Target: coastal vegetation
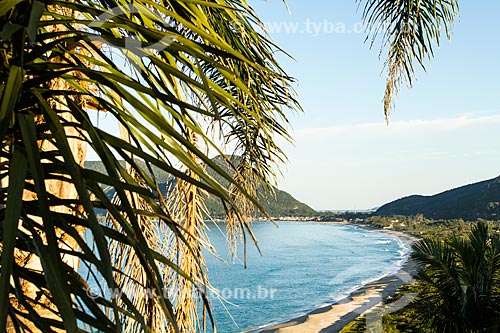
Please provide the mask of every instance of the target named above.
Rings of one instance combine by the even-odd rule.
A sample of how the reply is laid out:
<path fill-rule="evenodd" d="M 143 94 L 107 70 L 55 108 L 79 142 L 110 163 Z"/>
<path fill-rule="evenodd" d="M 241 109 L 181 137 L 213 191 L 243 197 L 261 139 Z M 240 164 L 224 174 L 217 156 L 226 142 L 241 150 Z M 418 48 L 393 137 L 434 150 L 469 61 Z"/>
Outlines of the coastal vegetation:
<path fill-rule="evenodd" d="M 415 283 L 405 285 L 399 289 L 396 295 L 385 300 L 386 303 L 392 303 L 408 293 L 418 293 L 417 298 L 408 306 L 396 312 L 384 316 L 383 326 L 384 332 L 498 332 L 500 320 L 499 298 L 500 294 L 500 223 L 494 210 L 496 206 L 491 203 L 498 199 L 498 178 L 449 190 L 431 197 L 412 196 L 389 203 L 371 213 L 346 213 L 322 217 L 326 220 L 343 221 L 379 229 L 401 231 L 422 239 L 413 246 L 412 258 L 418 266 Z M 366 318 L 362 316 L 343 328 L 342 333 L 366 332 Z"/>
<path fill-rule="evenodd" d="M 498 332 L 500 323 L 500 234 L 492 229 L 491 223 L 480 221 L 470 225 L 469 231 L 446 238 L 438 237 L 436 233 L 414 244 L 411 257 L 418 265 L 415 283 L 403 286 L 395 297 L 385 300 L 386 304 L 393 302 L 409 292 L 418 293 L 417 298 L 409 305 L 400 311 L 384 316 L 384 332 L 484 332 Z M 365 332 L 366 317 L 361 317 L 343 328 L 342 333 Z"/>
<path fill-rule="evenodd" d="M 455 332 L 498 332 L 500 321 L 500 234 L 492 232 L 486 222 L 482 221 L 475 224 L 466 237 L 455 236 L 447 241 L 426 239 L 416 243 L 413 247 L 412 258 L 419 266 L 416 278 L 422 285 L 419 303 L 415 303 L 416 313 L 421 316 L 421 320 L 436 331 L 448 333 Z"/>

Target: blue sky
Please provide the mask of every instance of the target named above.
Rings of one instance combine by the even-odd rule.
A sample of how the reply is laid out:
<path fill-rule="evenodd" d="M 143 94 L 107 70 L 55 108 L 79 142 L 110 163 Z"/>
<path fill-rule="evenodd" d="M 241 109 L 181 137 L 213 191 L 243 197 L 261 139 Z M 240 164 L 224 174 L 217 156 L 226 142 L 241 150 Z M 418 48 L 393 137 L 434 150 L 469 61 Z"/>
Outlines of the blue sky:
<path fill-rule="evenodd" d="M 396 110 L 391 114 L 389 128 L 385 124 L 382 101 L 385 87 L 384 54 L 380 60 L 378 44 L 372 50 L 365 41 L 366 35 L 362 30 L 361 14 L 355 1 L 315 0 L 288 0 L 289 13 L 281 0 L 248 0 L 265 24 L 273 40 L 294 58 L 276 54 L 285 70 L 298 80 L 295 86 L 304 113 L 290 115 L 292 133 L 295 139 L 294 145 L 284 144 L 289 161 L 284 167 L 278 186 L 316 209 L 325 210 L 348 209 L 352 210 L 372 208 L 401 197 L 413 194 L 433 194 L 458 186 L 500 176 L 500 38 L 498 34 L 498 23 L 500 19 L 500 4 L 498 0 L 460 1 L 461 15 L 455 26 L 451 41 L 443 40 L 440 47 L 435 49 L 435 57 L 427 66 L 428 72 L 419 70 L 412 90 L 403 87 L 396 102 Z M 118 133 L 117 125 L 104 115 L 100 119 L 100 125 Z M 89 152 L 89 160 L 95 159 L 95 154 Z"/>
<path fill-rule="evenodd" d="M 461 15 L 455 26 L 451 41 L 443 40 L 441 47 L 435 49 L 435 57 L 428 65 L 428 72 L 419 71 L 413 89 L 402 89 L 390 119 L 390 127 L 385 126 L 382 104 L 385 82 L 383 59 L 379 59 L 378 46 L 371 50 L 365 42 L 366 34 L 358 32 L 362 16 L 354 1 L 313 0 L 288 0 L 290 15 L 280 0 L 251 0 L 251 4 L 266 25 L 274 41 L 293 56 L 295 60 L 279 56 L 287 72 L 297 79 L 296 91 L 305 113 L 290 117 L 296 144 L 285 148 L 290 158 L 279 186 L 316 209 L 367 209 L 410 194 L 433 194 L 450 188 L 500 175 L 500 48 L 497 25 L 500 20 L 500 2 L 492 0 L 482 1 L 460 1 Z"/>

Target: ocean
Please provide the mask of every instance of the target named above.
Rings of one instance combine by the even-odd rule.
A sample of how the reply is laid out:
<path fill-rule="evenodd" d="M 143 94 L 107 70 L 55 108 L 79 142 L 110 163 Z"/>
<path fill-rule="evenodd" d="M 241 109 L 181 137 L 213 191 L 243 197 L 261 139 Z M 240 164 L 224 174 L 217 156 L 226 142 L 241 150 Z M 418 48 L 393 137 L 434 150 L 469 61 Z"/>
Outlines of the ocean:
<path fill-rule="evenodd" d="M 250 239 L 247 245 L 247 269 L 243 264 L 243 246 L 239 245 L 238 258 L 235 263 L 229 258 L 226 239 L 217 227 L 224 229 L 224 225 L 209 224 L 209 236 L 220 258 L 208 254 L 206 259 L 211 283 L 218 291 L 210 295 L 218 333 L 235 333 L 246 332 L 288 320 L 309 312 L 319 307 L 330 304 L 345 297 L 353 291 L 388 274 L 395 273 L 404 261 L 409 251 L 409 246 L 393 236 L 379 232 L 365 230 L 348 225 L 295 222 L 280 222 L 275 225 L 269 222 L 252 223 L 252 228 L 258 240 L 262 257 Z"/>

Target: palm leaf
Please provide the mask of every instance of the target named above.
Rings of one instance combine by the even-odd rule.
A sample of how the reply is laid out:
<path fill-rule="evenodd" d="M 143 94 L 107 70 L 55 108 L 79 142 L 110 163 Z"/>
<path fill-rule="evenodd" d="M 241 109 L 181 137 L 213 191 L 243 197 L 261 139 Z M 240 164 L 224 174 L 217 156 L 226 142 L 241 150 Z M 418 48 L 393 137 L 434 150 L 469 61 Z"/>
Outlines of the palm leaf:
<path fill-rule="evenodd" d="M 454 0 L 425 0 L 421 1 L 405 0 L 358 0 L 358 4 L 363 5 L 363 18 L 368 28 L 369 34 L 367 38 L 373 46 L 377 39 L 381 38 L 381 53 L 387 49 L 387 56 L 385 64 L 387 71 L 387 81 L 384 104 L 385 117 L 388 119 L 390 110 L 399 91 L 401 84 L 405 83 L 411 88 L 415 74 L 415 63 L 425 70 L 425 60 L 434 56 L 434 43 L 438 46 L 444 29 L 446 37 L 450 38 L 454 20 L 459 11 L 458 2 Z"/>
<path fill-rule="evenodd" d="M 415 244 L 413 248 L 412 258 L 419 264 L 418 280 L 422 282 L 423 290 L 417 310 L 425 322 L 429 323 L 431 328 L 443 332 L 457 332 L 497 331 L 499 322 L 498 315 L 500 309 L 498 305 L 499 294 L 498 285 L 500 270 L 498 255 L 500 251 L 498 235 L 492 235 L 487 223 L 479 222 L 472 229 L 467 238 L 455 238 L 445 242 L 436 240 L 423 240 Z"/>
<path fill-rule="evenodd" d="M 245 2 L 228 0 L 196 1 L 131 1 L 8 1 L 0 3 L 0 29 L 2 33 L 0 71 L 0 129 L 2 141 L 0 176 L 8 197 L 2 196 L 2 246 L 0 328 L 30 331 L 74 330 L 112 332 L 130 329 L 147 332 L 161 327 L 169 331 L 201 330 L 204 322 L 196 320 L 192 326 L 182 326 L 176 295 L 162 292 L 173 286 L 176 279 L 184 281 L 187 290 L 197 290 L 202 308 L 209 309 L 205 270 L 193 271 L 170 258 L 178 249 L 202 266 L 200 247 L 207 243 L 202 236 L 202 223 L 192 229 L 179 214 L 173 214 L 161 199 L 161 193 L 152 165 L 171 173 L 186 186 L 215 195 L 228 207 L 238 207 L 233 193 L 238 193 L 259 208 L 259 203 L 251 191 L 209 158 L 209 151 L 224 153 L 219 140 L 236 142 L 237 152 L 246 154 L 246 160 L 263 183 L 272 177 L 275 163 L 285 159 L 275 141 L 277 136 L 288 138 L 284 108 L 298 108 L 290 87 L 291 79 L 281 69 L 274 58 L 275 46 L 254 30 L 252 23 L 259 21 Z M 129 139 L 97 127 L 90 119 L 97 112 L 105 112 L 128 131 Z M 133 295 L 143 287 L 155 292 L 154 307 L 162 323 L 155 323 Z M 88 145 L 105 165 L 103 173 L 83 168 L 83 147 Z M 205 171 L 210 168 L 234 185 L 231 190 L 225 188 Z M 163 251 L 158 246 L 161 234 L 170 235 L 174 241 Z M 105 209 L 112 223 L 107 224 L 98 220 L 95 208 Z M 232 20 L 243 21 L 244 33 L 234 32 L 228 24 Z M 119 200 L 112 201 L 102 186 L 111 187 Z M 188 132 L 200 138 L 201 147 L 193 142 Z M 61 190 L 54 191 L 48 184 L 60 184 Z M 127 159 L 128 167 L 121 165 L 119 158 Z M 200 210 L 195 217 L 200 222 Z M 189 316 L 194 318 L 193 306 Z"/>

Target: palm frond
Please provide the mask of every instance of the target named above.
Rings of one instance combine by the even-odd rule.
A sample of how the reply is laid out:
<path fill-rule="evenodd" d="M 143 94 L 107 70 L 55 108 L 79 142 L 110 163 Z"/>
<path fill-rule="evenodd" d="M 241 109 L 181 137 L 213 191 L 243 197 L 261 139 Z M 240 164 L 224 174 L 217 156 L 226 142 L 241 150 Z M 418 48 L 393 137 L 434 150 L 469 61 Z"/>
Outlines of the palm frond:
<path fill-rule="evenodd" d="M 498 234 L 492 235 L 491 231 L 485 222 L 479 222 L 472 229 L 467 238 L 455 238 L 445 242 L 436 240 L 422 240 L 413 246 L 412 258 L 419 264 L 418 278 L 423 284 L 423 292 L 420 298 L 422 303 L 418 307 L 423 320 L 428 322 L 432 328 L 443 332 L 455 332 L 459 331 L 470 332 L 484 331 L 491 329 L 498 330 L 499 296 L 498 284 L 500 273 L 498 258 L 500 251 Z"/>
<path fill-rule="evenodd" d="M 206 168 L 213 169 L 254 205 L 260 207 L 259 202 L 245 186 L 210 159 L 209 150 L 223 153 L 220 142 L 207 133 L 206 124 L 212 124 L 222 141 L 232 140 L 241 151 L 255 138 L 251 162 L 263 182 L 268 180 L 276 163 L 285 158 L 275 141 L 278 136 L 287 138 L 285 109 L 299 109 L 290 86 L 292 80 L 279 66 L 274 57 L 276 47 L 252 28 L 257 19 L 245 1 L 225 0 L 127 1 L 123 0 L 81 1 L 15 0 L 0 3 L 0 133 L 2 137 L 0 175 L 2 180 L 0 296 L 0 331 L 8 325 L 14 331 L 91 331 L 112 332 L 121 331 L 148 332 L 160 329 L 174 332 L 185 331 L 176 293 L 167 292 L 176 279 L 183 282 L 187 290 L 196 290 L 203 309 L 208 309 L 206 272 L 189 267 L 204 267 L 199 252 L 202 236 L 199 209 L 195 215 L 195 227 L 165 206 L 152 166 L 173 174 L 185 188 L 196 188 L 197 193 L 204 191 L 219 198 L 229 207 L 236 206 L 232 193 L 207 173 Z M 127 138 L 100 128 L 90 120 L 98 112 L 105 112 L 129 133 Z M 105 171 L 85 169 L 83 162 L 87 146 L 103 163 Z M 156 296 L 150 302 L 139 302 L 134 292 L 143 287 Z M 173 259 L 172 254 L 181 253 L 199 263 L 189 266 Z M 172 236 L 175 241 L 163 248 L 157 244 L 161 235 Z M 109 217 L 109 224 L 97 218 L 96 209 L 104 209 Z M 231 29 L 231 20 L 239 20 L 245 28 L 241 33 Z M 201 139 L 203 149 L 191 140 L 190 132 Z M 196 322 L 189 330 L 201 330 L 203 323 Z M 115 199 L 111 198 L 105 188 L 115 193 Z M 188 316 L 195 318 L 191 305 Z"/>
<path fill-rule="evenodd" d="M 379 37 L 381 41 L 381 53 L 387 49 L 387 56 L 385 64 L 387 71 L 387 82 L 384 101 L 384 110 L 387 121 L 395 98 L 399 91 L 401 84 L 405 83 L 411 88 L 415 74 L 415 64 L 425 69 L 425 62 L 434 56 L 434 44 L 439 45 L 443 33 L 450 38 L 454 20 L 459 12 L 458 1 L 452 0 L 358 0 L 359 4 L 363 5 L 363 17 L 369 32 L 369 38 L 372 46 Z"/>

